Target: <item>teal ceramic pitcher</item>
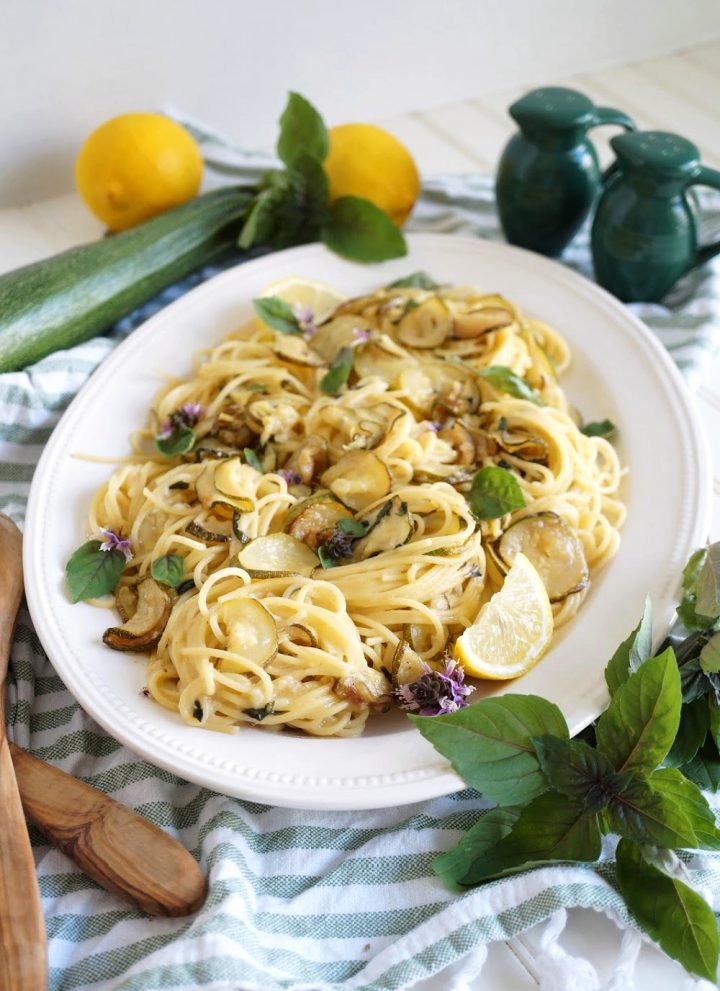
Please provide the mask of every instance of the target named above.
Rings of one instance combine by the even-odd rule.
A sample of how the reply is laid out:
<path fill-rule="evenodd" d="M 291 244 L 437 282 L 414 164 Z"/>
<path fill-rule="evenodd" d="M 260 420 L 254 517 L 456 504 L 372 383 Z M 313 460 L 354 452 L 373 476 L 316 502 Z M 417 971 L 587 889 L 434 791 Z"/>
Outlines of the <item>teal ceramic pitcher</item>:
<path fill-rule="evenodd" d="M 589 129 L 602 124 L 615 124 L 630 130 L 634 127 L 632 120 L 620 111 L 604 107 L 597 107 L 582 93 L 564 87 L 546 87 L 532 91 L 511 105 L 509 112 L 521 130 L 510 139 L 501 156 L 496 181 L 496 196 L 501 224 L 509 242 L 551 256 L 560 254 L 582 224 L 594 203 L 600 187 L 600 171 L 596 151 L 586 135 Z"/>
<path fill-rule="evenodd" d="M 698 148 L 689 141 L 671 133 L 652 131 L 617 136 L 610 141 L 616 155 L 616 167 L 607 182 L 597 208 L 592 231 L 592 250 L 596 280 L 623 301 L 659 301 L 685 272 L 720 253 L 720 241 L 702 247 L 698 245 L 697 228 L 692 205 L 688 200 L 689 186 L 704 185 L 720 189 L 720 172 L 700 165 Z"/>

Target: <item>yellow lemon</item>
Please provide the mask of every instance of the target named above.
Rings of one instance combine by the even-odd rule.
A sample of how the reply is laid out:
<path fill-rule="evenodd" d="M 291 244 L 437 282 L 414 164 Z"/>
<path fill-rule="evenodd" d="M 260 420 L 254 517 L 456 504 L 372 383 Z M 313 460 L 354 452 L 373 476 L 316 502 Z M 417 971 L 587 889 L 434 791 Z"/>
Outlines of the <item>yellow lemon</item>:
<path fill-rule="evenodd" d="M 196 142 L 183 127 L 163 115 L 150 113 L 131 113 L 112 118 L 96 129 L 85 142 L 76 160 L 75 177 L 79 193 L 92 212 L 113 231 L 124 230 L 185 202 L 197 194 L 202 176 L 202 159 Z"/>
<path fill-rule="evenodd" d="M 455 642 L 455 656 L 468 675 L 484 679 L 501 680 L 515 678 L 527 672 L 542 656 L 550 643 L 553 632 L 553 615 L 547 591 L 537 571 L 525 555 L 519 552 L 513 562 L 502 587 L 481 609 L 476 620 Z"/>
<path fill-rule="evenodd" d="M 387 212 L 399 227 L 404 223 L 411 211 L 420 191 L 420 178 L 414 161 L 408 150 L 393 136 L 379 127 L 370 124 L 350 123 L 329 129 L 330 150 L 324 166 L 329 179 L 331 200 L 348 194 L 365 198 Z"/>
<path fill-rule="evenodd" d="M 290 276 L 272 282 L 261 291 L 260 297 L 276 297 L 289 305 L 301 315 L 308 311 L 314 325 L 318 325 L 328 318 L 339 305 L 346 300 L 347 296 L 329 284 L 300 276 Z M 258 319 L 258 326 L 264 326 L 264 322 Z"/>

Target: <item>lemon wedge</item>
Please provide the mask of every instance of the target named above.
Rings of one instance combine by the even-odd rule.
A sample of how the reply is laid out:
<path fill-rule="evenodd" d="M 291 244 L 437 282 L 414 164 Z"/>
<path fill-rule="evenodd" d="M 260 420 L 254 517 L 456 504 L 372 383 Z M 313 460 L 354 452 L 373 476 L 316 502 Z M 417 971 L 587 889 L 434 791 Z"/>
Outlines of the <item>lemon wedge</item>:
<path fill-rule="evenodd" d="M 332 286 L 323 282 L 299 276 L 290 276 L 275 281 L 266 286 L 260 293 L 260 297 L 273 297 L 278 298 L 292 307 L 301 310 L 309 309 L 312 313 L 313 324 L 318 325 L 328 318 L 338 306 L 349 297 Z M 258 318 L 258 326 L 265 326 L 263 321 Z"/>
<path fill-rule="evenodd" d="M 484 679 L 499 680 L 512 679 L 524 674 L 533 667 L 546 651 L 553 635 L 553 615 L 547 591 L 537 571 L 525 555 L 519 552 L 515 557 L 502 587 L 481 609 L 476 620 L 456 641 L 454 655 L 468 675 Z"/>

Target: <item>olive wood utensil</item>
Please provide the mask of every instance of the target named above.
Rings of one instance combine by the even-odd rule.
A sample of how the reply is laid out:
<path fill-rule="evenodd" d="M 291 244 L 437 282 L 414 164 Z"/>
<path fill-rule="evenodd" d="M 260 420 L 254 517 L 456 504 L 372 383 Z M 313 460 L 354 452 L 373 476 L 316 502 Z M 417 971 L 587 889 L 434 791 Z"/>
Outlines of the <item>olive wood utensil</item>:
<path fill-rule="evenodd" d="M 45 928 L 33 856 L 23 814 L 5 729 L 5 683 L 14 621 L 23 591 L 21 535 L 13 523 L 6 517 L 0 515 L 0 987 L 5 991 L 44 991 L 47 987 L 47 950 Z"/>
<path fill-rule="evenodd" d="M 129 897 L 139 908 L 151 915 L 178 916 L 189 914 L 201 907 L 207 892 L 207 883 L 196 861 L 178 841 L 144 818 L 98 790 L 35 757 L 5 739 L 4 718 L 0 727 L 3 763 L 0 781 L 0 855 L 7 838 L 16 833 L 24 839 L 29 860 L 25 861 L 33 885 L 11 880 L 0 860 L 0 927 L 7 916 L 11 921 L 13 935 L 25 945 L 30 931 L 24 917 L 8 915 L 5 904 L 14 905 L 18 892 L 30 887 L 38 894 L 33 863 L 17 792 L 28 820 L 105 889 Z M 11 520 L 0 513 L 0 674 L 6 674 L 13 622 L 22 592 L 21 535 Z M 4 791 L 12 781 L 18 828 L 4 828 L 2 817 L 5 813 Z M 0 959 L 0 990 L 5 991 L 35 991 L 36 984 L 3 984 Z M 37 914 L 44 954 L 44 931 L 38 895 Z M 0 947 L 4 948 L 4 929 L 0 928 Z"/>

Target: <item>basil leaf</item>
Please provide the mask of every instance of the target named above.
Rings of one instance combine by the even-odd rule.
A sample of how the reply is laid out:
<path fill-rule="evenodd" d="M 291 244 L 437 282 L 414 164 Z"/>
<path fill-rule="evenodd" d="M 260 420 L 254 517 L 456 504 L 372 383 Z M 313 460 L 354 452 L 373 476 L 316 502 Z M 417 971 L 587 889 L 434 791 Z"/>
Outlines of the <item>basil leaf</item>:
<path fill-rule="evenodd" d="M 665 764 L 671 767 L 679 767 L 691 760 L 701 747 L 706 737 L 710 724 L 710 716 L 706 697 L 700 697 L 687 704 L 682 704 L 679 728 L 672 746 L 665 759 Z"/>
<path fill-rule="evenodd" d="M 652 656 L 652 609 L 650 599 L 646 597 L 643 616 L 639 624 L 630 635 L 618 648 L 605 669 L 605 679 L 612 696 L 626 680 L 631 672 L 635 672 L 642 663 Z"/>
<path fill-rule="evenodd" d="M 688 819 L 698 841 L 698 846 L 702 849 L 720 850 L 720 832 L 716 825 L 714 814 L 697 785 L 690 781 L 676 768 L 661 768 L 651 775 L 649 782 L 653 790 L 663 794 L 678 805 Z"/>
<path fill-rule="evenodd" d="M 709 546 L 696 581 L 696 611 L 703 616 L 710 616 L 714 620 L 720 616 L 720 542 Z"/>
<path fill-rule="evenodd" d="M 591 437 L 601 437 L 607 439 L 614 437 L 617 433 L 617 429 L 614 423 L 608 419 L 600 421 L 595 421 L 589 422 L 580 427 L 580 432 L 586 436 Z"/>
<path fill-rule="evenodd" d="M 327 570 L 332 568 L 338 566 L 338 560 L 329 553 L 322 544 L 317 551 L 320 562 L 323 569 Z"/>
<path fill-rule="evenodd" d="M 182 556 L 171 553 L 153 561 L 151 567 L 151 574 L 153 579 L 158 582 L 169 586 L 176 589 L 182 581 L 184 570 L 184 561 Z"/>
<path fill-rule="evenodd" d="M 707 643 L 702 647 L 699 658 L 699 663 L 702 670 L 707 674 L 716 673 L 720 672 L 720 633 L 715 633 Z"/>
<path fill-rule="evenodd" d="M 324 375 L 320 381 L 319 386 L 320 391 L 327 395 L 333 396 L 337 394 L 340 390 L 347 382 L 353 366 L 354 358 L 354 352 L 352 348 L 348 347 L 342 347 L 332 363 L 328 372 Z"/>
<path fill-rule="evenodd" d="M 337 199 L 330 205 L 329 214 L 320 231 L 320 238 L 330 249 L 347 258 L 363 262 L 379 262 L 407 254 L 407 246 L 403 236 L 388 214 L 369 201 L 355 196 L 345 196 Z"/>
<path fill-rule="evenodd" d="M 308 155 L 321 164 L 326 158 L 329 150 L 329 138 L 323 119 L 316 109 L 303 97 L 298 93 L 290 92 L 286 106 L 280 118 L 280 130 L 277 146 L 278 157 L 288 166 L 292 166 L 299 155 Z"/>
<path fill-rule="evenodd" d="M 253 306 L 258 316 L 269 326 L 275 330 L 287 335 L 294 335 L 299 333 L 300 329 L 298 320 L 289 304 L 276 297 L 261 297 L 253 300 Z"/>
<path fill-rule="evenodd" d="M 463 890 L 463 880 L 471 870 L 474 862 L 507 835 L 520 814 L 520 807 L 502 808 L 498 806 L 482 813 L 482 818 L 464 834 L 456 846 L 433 860 L 433 869 L 444 881 L 449 886 L 457 890 Z"/>
<path fill-rule="evenodd" d="M 708 737 L 703 745 L 693 759 L 679 769 L 687 778 L 706 791 L 717 792 L 720 787 L 720 757 L 717 746 L 712 738 Z"/>
<path fill-rule="evenodd" d="M 416 271 L 405 277 L 395 280 L 386 286 L 387 289 L 402 288 L 420 288 L 426 290 L 435 290 L 441 286 L 424 271 Z"/>
<path fill-rule="evenodd" d="M 98 540 L 90 540 L 75 551 L 66 564 L 66 578 L 71 601 L 75 604 L 79 601 L 101 596 L 114 591 L 126 564 L 126 557 L 122 552 L 116 549 L 105 551 L 101 549 L 102 542 Z"/>
<path fill-rule="evenodd" d="M 697 586 L 701 572 L 706 561 L 708 552 L 705 547 L 695 552 L 691 557 L 683 572 L 683 596 L 677 610 L 678 616 L 684 627 L 690 631 L 704 631 L 713 626 L 716 617 L 701 614 L 697 607 Z"/>
<path fill-rule="evenodd" d="M 173 430 L 169 437 L 160 437 L 159 435 L 155 437 L 155 448 L 163 455 L 172 457 L 181 455 L 190 451 L 194 447 L 195 441 L 195 434 L 191 427 L 182 426 Z"/>
<path fill-rule="evenodd" d="M 598 748 L 608 756 L 616 769 L 654 770 L 670 750 L 679 726 L 681 701 L 680 678 L 673 650 L 669 648 L 661 654 L 648 660 L 618 688 L 607 709 L 601 716 L 596 727 Z"/>
<path fill-rule="evenodd" d="M 623 778 L 614 769 L 608 758 L 601 752 L 579 740 L 564 740 L 547 734 L 533 739 L 539 763 L 552 788 L 572 799 L 583 802 L 586 811 L 598 811 L 606 805 L 614 793 L 623 787 Z"/>
<path fill-rule="evenodd" d="M 604 813 L 612 831 L 636 842 L 674 849 L 697 846 L 697 838 L 690 822 L 677 798 L 662 791 L 653 789 L 646 779 L 632 775 L 626 786 L 612 798 Z"/>
<path fill-rule="evenodd" d="M 337 525 L 343 532 L 353 537 L 359 538 L 365 535 L 368 523 L 362 521 L 358 521 L 349 517 L 338 520 Z"/>
<path fill-rule="evenodd" d="M 507 469 L 497 466 L 485 466 L 476 473 L 473 479 L 470 491 L 466 498 L 474 516 L 480 520 L 495 519 L 526 505 L 525 499 L 516 477 Z"/>
<path fill-rule="evenodd" d="M 191 578 L 184 581 L 178 585 L 176 589 L 178 596 L 179 596 L 190 590 L 195 588 L 195 582 L 193 578 Z"/>
<path fill-rule="evenodd" d="M 276 205 L 274 192 L 270 189 L 264 189 L 257 194 L 246 217 L 238 238 L 238 247 L 242 250 L 247 250 L 255 244 L 264 242 L 269 240 L 274 226 L 274 217 Z"/>
<path fill-rule="evenodd" d="M 599 857 L 601 850 L 601 835 L 596 815 L 586 812 L 581 802 L 573 801 L 555 791 L 547 791 L 531 801 L 521 812 L 508 834 L 495 845 L 481 854 L 472 864 L 463 877 L 463 884 L 473 884 L 495 877 L 511 874 L 535 865 L 560 861 L 593 862 Z"/>
<path fill-rule="evenodd" d="M 678 961 L 690 972 L 705 978 L 714 983 L 716 979 L 719 949 L 718 930 L 714 913 L 701 896 L 680 880 L 670 877 L 644 860 L 640 848 L 624 838 L 619 843 L 616 854 L 616 874 L 619 886 L 626 903 L 642 927 L 662 948 L 669 956 Z"/>
<path fill-rule="evenodd" d="M 567 740 L 568 730 L 563 715 L 553 703 L 537 696 L 509 694 L 498 698 L 486 698 L 450 714 L 429 717 L 409 716 L 422 735 L 445 757 L 468 785 L 477 789 L 487 798 L 502 805 L 513 805 L 529 801 L 547 788 L 547 781 L 540 767 L 532 738 L 548 733 Z"/>
<path fill-rule="evenodd" d="M 243 451 L 244 458 L 246 463 L 260 473 L 264 472 L 262 463 L 256 453 L 250 448 L 246 447 Z"/>
<path fill-rule="evenodd" d="M 244 714 L 248 715 L 249 717 L 258 721 L 262 721 L 268 716 L 274 713 L 274 702 L 272 701 L 260 708 L 247 708 L 242 710 Z"/>
<path fill-rule="evenodd" d="M 544 406 L 545 403 L 534 388 L 507 366 L 495 365 L 481 371 L 477 375 L 489 382 L 495 388 L 516 398 L 527 400 L 538 406 Z"/>

